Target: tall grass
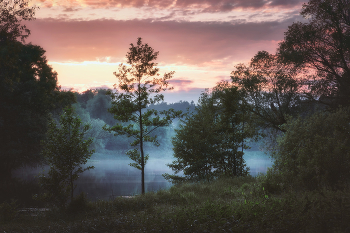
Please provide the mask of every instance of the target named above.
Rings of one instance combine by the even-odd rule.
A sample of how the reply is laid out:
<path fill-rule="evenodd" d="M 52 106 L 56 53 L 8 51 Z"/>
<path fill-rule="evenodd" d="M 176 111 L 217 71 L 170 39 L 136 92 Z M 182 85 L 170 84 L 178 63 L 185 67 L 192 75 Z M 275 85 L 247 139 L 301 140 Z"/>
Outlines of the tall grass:
<path fill-rule="evenodd" d="M 66 211 L 54 210 L 34 216 L 26 214 L 18 214 L 11 220 L 7 220 L 0 225 L 0 232 L 121 232 L 349 232 L 350 226 L 350 196 L 349 192 L 325 190 L 314 192 L 293 193 L 287 192 L 281 192 L 277 194 L 269 193 L 263 185 L 263 177 L 249 177 L 228 178 L 224 177 L 211 182 L 187 183 L 174 186 L 167 190 L 152 192 L 130 198 L 119 197 L 112 201 L 87 202 L 83 195 L 79 196 Z"/>

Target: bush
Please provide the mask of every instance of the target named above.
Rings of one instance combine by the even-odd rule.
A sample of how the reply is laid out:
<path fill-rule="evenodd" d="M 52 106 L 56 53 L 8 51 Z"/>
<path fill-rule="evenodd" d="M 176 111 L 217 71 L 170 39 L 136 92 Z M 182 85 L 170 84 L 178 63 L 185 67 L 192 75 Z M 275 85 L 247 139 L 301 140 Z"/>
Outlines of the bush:
<path fill-rule="evenodd" d="M 267 173 L 266 184 L 271 190 L 278 190 L 280 185 L 283 189 L 289 188 L 304 190 L 313 190 L 325 188 L 337 189 L 346 187 L 350 180 L 350 131 L 349 109 L 340 109 L 334 113 L 326 112 L 319 112 L 304 119 L 300 118 L 294 120 L 290 120 L 287 124 L 283 126 L 287 132 L 279 138 L 276 153 L 276 160 L 272 169 Z"/>

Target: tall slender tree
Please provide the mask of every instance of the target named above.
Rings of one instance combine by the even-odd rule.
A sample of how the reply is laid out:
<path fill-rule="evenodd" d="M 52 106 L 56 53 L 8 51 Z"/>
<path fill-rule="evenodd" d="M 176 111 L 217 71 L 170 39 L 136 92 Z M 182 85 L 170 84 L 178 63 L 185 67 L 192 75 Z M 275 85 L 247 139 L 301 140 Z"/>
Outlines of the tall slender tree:
<path fill-rule="evenodd" d="M 143 44 L 141 38 L 138 38 L 136 45 L 132 44 L 126 56 L 128 65 L 120 64 L 119 68 L 119 72 L 113 72 L 119 81 L 119 85 L 115 85 L 115 91 L 109 91 L 108 93 L 112 98 L 112 106 L 109 110 L 120 123 L 110 127 L 105 126 L 104 129 L 115 133 L 115 135 L 125 135 L 135 139 L 130 145 L 136 148 L 127 151 L 127 155 L 135 162 L 130 164 L 131 166 L 141 170 L 141 180 L 142 194 L 145 194 L 144 173 L 144 167 L 150 155 L 144 153 L 144 142 L 150 142 L 159 147 L 159 143 L 157 140 L 157 136 L 153 134 L 156 129 L 163 126 L 168 126 L 174 118 L 181 116 L 182 112 L 171 109 L 159 112 L 153 109 L 145 109 L 150 104 L 154 104 L 163 101 L 164 97 L 160 92 L 173 89 L 169 85 L 168 80 L 173 77 L 174 72 L 165 73 L 164 76 L 159 78 L 159 69 L 154 61 L 156 60 L 159 53 L 154 51 L 147 43 Z M 124 123 L 130 122 L 130 125 Z"/>

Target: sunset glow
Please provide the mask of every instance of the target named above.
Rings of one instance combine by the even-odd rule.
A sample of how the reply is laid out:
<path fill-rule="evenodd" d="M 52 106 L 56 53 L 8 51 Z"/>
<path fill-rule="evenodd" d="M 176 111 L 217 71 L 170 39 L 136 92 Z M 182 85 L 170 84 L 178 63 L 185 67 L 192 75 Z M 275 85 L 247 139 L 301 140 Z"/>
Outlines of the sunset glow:
<path fill-rule="evenodd" d="M 176 72 L 172 81 L 174 89 L 166 101 L 171 102 L 182 100 L 197 101 L 200 93 L 206 88 L 212 88 L 219 80 L 228 80 L 231 72 L 238 63 L 247 63 L 259 50 L 264 50 L 274 53 L 286 30 L 291 23 L 301 19 L 299 14 L 303 1 L 297 0 L 292 1 L 230 0 L 140 0 L 134 1 L 112 0 L 93 1 L 83 0 L 36 0 L 31 3 L 41 8 L 36 11 L 36 20 L 26 23 L 31 30 L 31 35 L 27 41 L 42 46 L 46 51 L 47 59 L 54 70 L 58 72 L 58 83 L 65 89 L 73 89 L 77 91 L 83 91 L 90 88 L 112 88 L 113 84 L 117 81 L 113 74 L 121 62 L 125 62 L 125 56 L 131 43 L 136 43 L 138 37 L 142 37 L 144 43 L 148 43 L 151 47 L 160 52 L 157 60 L 161 73 L 172 71 Z"/>

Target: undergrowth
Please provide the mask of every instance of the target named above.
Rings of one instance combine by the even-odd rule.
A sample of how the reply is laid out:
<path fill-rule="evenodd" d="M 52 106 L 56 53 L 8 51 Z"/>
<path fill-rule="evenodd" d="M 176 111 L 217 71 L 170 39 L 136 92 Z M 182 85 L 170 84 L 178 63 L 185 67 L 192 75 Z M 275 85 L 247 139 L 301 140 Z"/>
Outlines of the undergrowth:
<path fill-rule="evenodd" d="M 65 210 L 52 210 L 48 212 L 39 213 L 34 216 L 17 212 L 11 219 L 1 219 L 0 232 L 129 232 L 350 232 L 350 195 L 348 191 L 342 191 L 322 190 L 310 192 L 287 192 L 272 193 L 265 187 L 261 177 L 255 178 L 254 177 L 223 178 L 210 182 L 188 183 L 174 186 L 167 190 L 152 192 L 130 198 L 119 197 L 112 201 L 87 202 L 85 195 L 78 196 L 74 202 Z M 16 213 L 9 209 L 9 205 L 2 205 L 0 210 Z"/>

